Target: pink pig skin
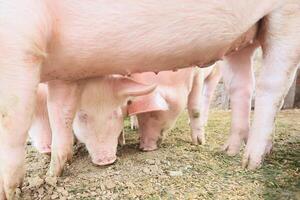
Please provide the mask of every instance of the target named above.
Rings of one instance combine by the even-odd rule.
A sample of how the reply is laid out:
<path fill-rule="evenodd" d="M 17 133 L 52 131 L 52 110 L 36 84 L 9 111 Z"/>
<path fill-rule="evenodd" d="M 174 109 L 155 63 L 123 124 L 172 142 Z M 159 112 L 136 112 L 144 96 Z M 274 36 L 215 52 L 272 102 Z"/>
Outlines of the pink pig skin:
<path fill-rule="evenodd" d="M 30 135 L 35 146 L 41 153 L 51 153 L 52 160 L 49 171 L 49 175 L 60 175 L 66 162 L 70 161 L 72 157 L 73 136 L 72 131 L 71 120 L 64 121 L 68 118 L 72 118 L 68 110 L 61 110 L 61 108 L 68 108 L 63 106 L 63 104 L 74 105 L 76 110 L 75 119 L 73 124 L 74 132 L 78 139 L 85 144 L 92 158 L 93 163 L 99 165 L 105 165 L 113 163 L 116 159 L 116 153 L 118 141 L 122 144 L 124 143 L 124 135 L 122 134 L 123 124 L 124 106 L 130 98 L 149 94 L 155 87 L 155 85 L 149 85 L 141 84 L 128 78 L 114 75 L 101 78 L 97 78 L 80 81 L 75 84 L 57 81 L 51 81 L 47 84 L 40 84 L 38 90 L 38 101 L 34 119 L 30 131 Z M 115 91 L 115 93 L 110 93 L 107 91 Z M 52 122 L 50 127 L 49 121 Z M 63 95 L 68 94 L 68 96 Z"/>
<path fill-rule="evenodd" d="M 40 153 L 44 153 L 47 154 L 51 153 L 51 135 L 52 135 L 49 121 L 47 105 L 47 97 L 48 91 L 47 84 L 43 84 L 41 83 L 38 88 L 37 95 L 37 100 L 35 112 L 33 120 L 33 122 L 30 129 L 29 130 L 29 135 L 31 138 L 32 142 L 35 147 Z"/>
<path fill-rule="evenodd" d="M 144 151 L 151 151 L 158 148 L 158 144 L 161 140 L 165 132 L 172 127 L 178 116 L 188 104 L 188 98 L 194 86 L 196 77 L 200 76 L 196 68 L 179 69 L 177 72 L 167 71 L 161 72 L 157 74 L 149 72 L 132 74 L 132 78 L 137 81 L 147 84 L 156 84 L 157 86 L 153 96 L 141 96 L 133 100 L 132 102 L 128 107 L 129 114 L 136 114 L 138 119 L 140 138 L 140 149 Z M 163 102 L 163 100 L 157 100 L 156 96 L 163 98 L 165 102 L 159 104 L 159 102 Z M 200 101 L 200 99 L 193 99 L 193 101 Z M 204 70 L 210 69 L 208 68 Z"/>
<path fill-rule="evenodd" d="M 239 0 L 210 1 L 206 0 L 169 0 L 158 2 L 153 0 L 129 1 L 116 1 L 98 0 L 86 2 L 78 0 L 21 0 L 2 0 L 0 4 L 0 64 L 1 68 L 0 79 L 0 128 L 1 132 L 0 147 L 0 198 L 13 199 L 16 187 L 21 184 L 24 173 L 25 143 L 34 112 L 36 92 L 39 83 L 57 79 L 70 82 L 51 85 L 49 89 L 52 95 L 63 99 L 58 104 L 64 112 L 60 117 L 56 106 L 48 101 L 49 115 L 58 115 L 58 119 L 49 120 L 51 125 L 60 120 L 69 125 L 75 115 L 76 105 L 73 99 L 77 94 L 74 81 L 85 78 L 113 74 L 125 74 L 139 72 L 168 70 L 195 65 L 205 66 L 230 54 L 247 46 L 257 39 L 263 50 L 264 55 L 263 68 L 257 81 L 257 88 L 254 117 L 243 159 L 243 164 L 251 169 L 259 167 L 265 155 L 270 151 L 272 144 L 272 134 L 276 113 L 294 77 L 300 58 L 299 20 L 300 16 L 299 10 L 300 4 L 299 0 Z M 53 155 L 52 163 L 56 165 L 71 154 L 66 153 Z M 72 91 L 69 96 L 66 91 Z"/>
<path fill-rule="evenodd" d="M 75 134 L 79 140 L 85 144 L 92 158 L 92 163 L 99 165 L 105 165 L 112 164 L 117 159 L 116 154 L 118 142 L 124 145 L 123 125 L 124 111 L 123 107 L 130 98 L 148 94 L 155 89 L 155 85 L 149 85 L 141 84 L 131 79 L 119 76 L 108 76 L 102 78 L 87 80 L 80 83 L 81 90 L 81 94 L 73 126 Z M 111 93 L 108 91 L 113 91 L 116 93 Z"/>

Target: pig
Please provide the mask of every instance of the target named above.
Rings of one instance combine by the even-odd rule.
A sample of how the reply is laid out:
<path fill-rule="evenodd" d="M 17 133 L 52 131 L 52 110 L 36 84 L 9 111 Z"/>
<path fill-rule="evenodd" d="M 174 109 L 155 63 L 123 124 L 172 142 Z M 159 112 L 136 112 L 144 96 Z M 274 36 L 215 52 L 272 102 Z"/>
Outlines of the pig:
<path fill-rule="evenodd" d="M 126 106 L 128 101 L 132 98 L 148 94 L 154 90 L 156 86 L 152 84 L 142 84 L 132 79 L 120 76 L 103 76 L 105 77 L 85 80 L 79 83 L 82 90 L 73 125 L 74 132 L 78 139 L 85 144 L 92 158 L 92 162 L 97 165 L 106 165 L 114 163 L 116 159 L 116 154 L 118 142 L 119 140 L 122 145 L 124 143 L 123 126 L 124 115 L 125 115 L 123 106 Z M 114 91 L 114 93 L 110 93 L 109 91 Z"/>
<path fill-rule="evenodd" d="M 112 164 L 116 159 L 117 143 L 124 144 L 123 125 L 123 117 L 125 113 L 124 108 L 127 102 L 134 97 L 147 94 L 154 90 L 155 85 L 147 85 L 139 83 L 129 78 L 116 75 L 100 77 L 82 80 L 77 82 L 79 88 L 78 103 L 76 107 L 76 112 L 73 124 L 74 133 L 79 141 L 85 144 L 92 158 L 92 162 L 97 165 L 105 165 Z M 47 98 L 51 98 L 48 93 L 48 89 L 47 84 L 40 84 L 38 88 L 37 104 L 32 125 L 29 131 L 30 136 L 36 149 L 41 153 L 51 153 L 51 126 L 50 127 L 47 105 Z M 62 127 L 65 125 L 58 123 L 53 125 L 54 128 L 58 126 Z M 111 90 L 115 91 L 115 93 L 106 93 Z M 52 150 L 57 151 L 54 146 Z M 63 138 L 59 138 L 59 140 L 63 140 Z"/>
<path fill-rule="evenodd" d="M 113 1 L 100 0 L 85 2 L 78 0 L 47 0 L 43 1 L 31 0 L 2 0 L 0 4 L 0 52 L 0 96 L 0 198 L 13 199 L 16 187 L 21 183 L 24 176 L 25 143 L 35 107 L 37 86 L 41 82 L 49 81 L 48 90 L 52 97 L 47 101 L 50 125 L 63 121 L 67 128 L 52 128 L 52 145 L 59 148 L 51 153 L 52 174 L 57 175 L 67 157 L 71 154 L 72 122 L 74 118 L 79 91 L 76 81 L 86 78 L 112 74 L 127 74 L 139 72 L 169 70 L 196 65 L 203 67 L 222 59 L 237 65 L 248 59 L 252 53 L 242 52 L 256 42 L 262 47 L 264 56 L 263 69 L 257 82 L 254 120 L 249 134 L 242 164 L 252 170 L 260 166 L 264 156 L 269 152 L 272 146 L 272 133 L 276 113 L 295 75 L 296 68 L 300 58 L 299 20 L 300 16 L 298 0 L 265 0 L 240 1 L 230 0 L 219 1 L 197 0 L 170 0 L 159 2 L 152 0 L 128 1 Z M 70 139 L 58 142 L 58 137 Z"/>
<path fill-rule="evenodd" d="M 131 77 L 137 81 L 146 84 L 156 84 L 157 87 L 153 94 L 138 97 L 131 102 L 127 107 L 129 115 L 136 115 L 138 121 L 139 127 L 138 131 L 140 136 L 140 149 L 144 151 L 152 151 L 157 149 L 159 144 L 163 138 L 165 133 L 172 127 L 181 112 L 187 107 L 188 107 L 192 137 L 197 137 L 199 134 L 199 141 L 204 143 L 204 137 L 200 131 L 199 126 L 199 120 L 197 120 L 200 116 L 200 106 L 199 108 L 200 97 L 199 92 L 202 86 L 203 74 L 204 71 L 211 71 L 214 67 L 207 67 L 209 68 L 202 69 L 200 73 L 196 68 L 191 68 L 181 69 L 175 72 L 169 71 L 161 72 L 157 75 L 151 72 L 140 73 L 132 74 Z"/>
<path fill-rule="evenodd" d="M 196 71 L 185 69 L 178 72 L 162 72 L 157 75 L 149 73 L 132 74 L 133 79 L 146 84 L 153 83 L 157 84 L 157 91 L 164 99 L 166 106 L 160 108 L 155 106 L 151 109 L 148 107 L 156 100 L 153 98 L 145 98 L 145 96 L 138 97 L 138 102 L 133 101 L 128 107 L 129 114 L 136 114 L 138 122 L 132 121 L 135 127 L 139 126 L 140 142 L 140 149 L 147 151 L 157 150 L 159 142 L 166 131 L 171 128 L 178 116 L 187 105 L 189 114 L 192 142 L 195 144 L 205 144 L 205 128 L 207 121 L 210 102 L 215 88 L 221 77 L 221 70 L 223 73 L 224 81 L 231 98 L 232 116 L 232 126 L 231 130 L 233 139 L 230 138 L 223 148 L 229 155 L 233 155 L 237 154 L 243 141 L 247 139 L 247 131 L 249 130 L 251 101 L 254 81 L 253 75 L 248 78 L 244 74 L 253 73 L 252 68 L 240 66 L 239 73 L 233 74 L 234 71 L 229 69 L 224 61 L 220 61 L 210 67 Z M 243 95 L 236 95 L 234 89 L 237 87 L 242 87 Z M 245 82 L 240 85 L 241 81 Z M 131 120 L 136 119 L 131 117 Z"/>
<path fill-rule="evenodd" d="M 140 82 L 147 83 L 154 83 L 158 85 L 159 94 L 161 92 L 167 107 L 159 109 L 159 108 L 148 111 L 143 108 L 143 105 L 149 104 L 149 101 L 155 101 L 155 99 L 148 99 L 143 96 L 140 97 L 138 105 L 134 100 L 128 107 L 130 117 L 130 123 L 131 129 L 138 129 L 139 125 L 138 120 L 142 126 L 139 131 L 141 141 L 140 148 L 145 151 L 149 151 L 156 150 L 158 146 L 157 144 L 160 140 L 165 132 L 171 128 L 179 114 L 187 107 L 188 102 L 190 102 L 188 109 L 189 115 L 189 123 L 191 126 L 191 136 L 193 144 L 205 144 L 205 127 L 207 123 L 210 102 L 215 88 L 220 79 L 221 75 L 219 64 L 215 64 L 215 65 L 195 71 L 190 70 L 187 75 L 184 74 L 185 70 L 180 70 L 180 72 L 176 73 L 169 71 L 160 73 L 156 76 L 151 73 L 145 73 L 133 74 L 132 77 Z M 153 120 L 158 120 L 155 127 Z M 184 79 L 192 79 L 189 82 Z M 133 114 L 130 110 L 134 110 Z M 194 104 L 193 108 L 190 107 Z"/>

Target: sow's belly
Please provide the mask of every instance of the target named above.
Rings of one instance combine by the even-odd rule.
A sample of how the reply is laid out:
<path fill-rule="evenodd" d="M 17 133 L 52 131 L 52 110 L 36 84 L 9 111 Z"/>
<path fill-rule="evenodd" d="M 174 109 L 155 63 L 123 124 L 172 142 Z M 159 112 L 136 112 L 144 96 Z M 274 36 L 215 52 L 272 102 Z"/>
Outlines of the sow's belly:
<path fill-rule="evenodd" d="M 156 72 L 170 70 L 175 70 L 192 66 L 207 67 L 222 59 L 223 57 L 248 46 L 252 44 L 256 37 L 257 31 L 257 25 L 256 24 L 230 44 L 217 46 L 208 49 L 204 43 L 200 48 L 191 47 L 187 47 L 178 51 L 175 44 L 173 50 L 161 51 L 159 54 L 151 49 L 138 48 L 133 51 L 125 51 L 128 49 L 122 49 L 118 51 L 111 51 L 107 49 L 96 52 L 86 49 L 82 52 L 78 49 L 72 49 L 72 53 L 65 54 L 60 51 L 60 54 L 50 54 L 46 59 L 42 67 L 41 76 L 41 81 L 43 82 L 56 79 L 65 80 L 76 80 L 112 74 L 116 74 L 129 75 L 133 73 L 144 72 Z M 89 51 L 88 55 L 85 54 Z"/>

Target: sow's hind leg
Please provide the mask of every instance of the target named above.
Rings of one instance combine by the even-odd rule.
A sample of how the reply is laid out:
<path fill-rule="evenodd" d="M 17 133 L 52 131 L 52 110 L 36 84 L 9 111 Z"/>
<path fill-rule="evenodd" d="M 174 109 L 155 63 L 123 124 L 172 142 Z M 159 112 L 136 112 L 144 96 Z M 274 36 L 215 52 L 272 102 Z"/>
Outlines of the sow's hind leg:
<path fill-rule="evenodd" d="M 272 135 L 276 113 L 280 109 L 282 102 L 290 87 L 296 74 L 297 66 L 300 60 L 300 39 L 299 35 L 300 29 L 300 1 L 287 1 L 284 7 L 275 11 L 265 18 L 263 24 L 266 31 L 262 33 L 261 41 L 263 52 L 263 67 L 260 73 L 257 81 L 256 90 L 255 109 L 253 122 L 248 139 L 243 159 L 243 165 L 250 169 L 254 169 L 260 166 L 266 154 L 270 152 L 273 138 Z"/>
<path fill-rule="evenodd" d="M 223 62 L 219 62 L 223 76 L 223 79 L 230 98 L 231 114 L 231 128 L 230 135 L 227 141 L 223 147 L 223 149 L 228 155 L 233 156 L 239 153 L 242 143 L 247 140 L 249 132 L 250 124 L 250 118 L 251 102 L 253 90 L 254 80 L 252 66 L 252 55 L 257 46 L 257 43 L 245 48 L 226 57 Z"/>

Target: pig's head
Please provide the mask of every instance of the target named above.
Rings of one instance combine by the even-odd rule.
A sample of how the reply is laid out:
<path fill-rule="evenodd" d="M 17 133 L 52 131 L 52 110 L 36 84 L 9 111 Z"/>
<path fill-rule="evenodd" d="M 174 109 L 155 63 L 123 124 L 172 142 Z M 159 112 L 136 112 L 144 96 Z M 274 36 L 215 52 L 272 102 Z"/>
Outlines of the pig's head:
<path fill-rule="evenodd" d="M 113 163 L 116 159 L 116 153 L 118 140 L 123 128 L 123 120 L 125 113 L 122 112 L 122 109 L 131 98 L 147 94 L 151 92 L 155 89 L 155 85 L 145 85 L 125 77 L 119 76 L 106 76 L 106 77 L 87 80 L 82 82 L 82 93 L 73 125 L 74 131 L 78 139 L 85 144 L 92 158 L 92 163 L 99 165 L 105 165 Z"/>

